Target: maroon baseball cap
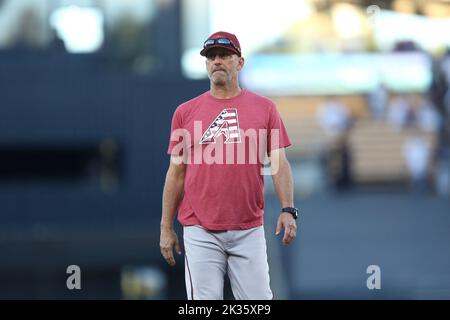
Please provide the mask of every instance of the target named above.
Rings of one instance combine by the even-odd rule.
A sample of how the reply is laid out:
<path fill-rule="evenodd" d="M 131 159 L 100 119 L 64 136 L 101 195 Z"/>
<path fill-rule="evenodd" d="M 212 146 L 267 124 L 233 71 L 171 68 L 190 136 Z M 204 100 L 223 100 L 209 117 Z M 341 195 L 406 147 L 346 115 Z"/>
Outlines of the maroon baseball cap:
<path fill-rule="evenodd" d="M 205 57 L 208 51 L 213 48 L 223 48 L 231 51 L 236 54 L 240 57 L 241 55 L 241 49 L 239 41 L 235 35 L 224 31 L 221 31 L 214 33 L 208 37 L 204 44 L 204 48 L 200 51 L 200 54 Z"/>

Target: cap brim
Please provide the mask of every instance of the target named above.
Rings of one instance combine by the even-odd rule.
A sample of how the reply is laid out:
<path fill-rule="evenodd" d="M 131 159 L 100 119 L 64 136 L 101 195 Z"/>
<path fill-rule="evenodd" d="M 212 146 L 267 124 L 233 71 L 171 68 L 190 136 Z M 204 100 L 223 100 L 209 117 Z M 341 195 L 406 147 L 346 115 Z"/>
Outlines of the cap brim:
<path fill-rule="evenodd" d="M 212 49 L 217 48 L 222 48 L 227 50 L 233 53 L 239 55 L 237 56 L 241 56 L 241 54 L 235 49 L 229 46 L 226 46 L 218 44 L 213 44 L 215 45 L 207 46 L 209 47 L 203 49 L 200 51 L 200 55 L 205 56 L 206 56 L 207 52 Z"/>

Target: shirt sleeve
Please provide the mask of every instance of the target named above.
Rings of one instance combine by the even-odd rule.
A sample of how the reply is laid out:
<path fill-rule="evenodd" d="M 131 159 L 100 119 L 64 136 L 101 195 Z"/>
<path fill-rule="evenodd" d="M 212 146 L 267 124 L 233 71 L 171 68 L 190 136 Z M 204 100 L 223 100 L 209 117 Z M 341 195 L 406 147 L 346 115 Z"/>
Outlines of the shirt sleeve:
<path fill-rule="evenodd" d="M 267 144 L 267 152 L 269 156 L 273 149 L 274 150 L 287 147 L 291 145 L 291 142 L 281 116 L 278 111 L 274 103 L 272 103 L 269 113 L 268 135 Z"/>
<path fill-rule="evenodd" d="M 170 155 L 174 155 L 183 156 L 183 150 L 184 132 L 181 114 L 179 108 L 177 108 L 174 113 L 172 118 L 170 139 L 167 152 Z"/>

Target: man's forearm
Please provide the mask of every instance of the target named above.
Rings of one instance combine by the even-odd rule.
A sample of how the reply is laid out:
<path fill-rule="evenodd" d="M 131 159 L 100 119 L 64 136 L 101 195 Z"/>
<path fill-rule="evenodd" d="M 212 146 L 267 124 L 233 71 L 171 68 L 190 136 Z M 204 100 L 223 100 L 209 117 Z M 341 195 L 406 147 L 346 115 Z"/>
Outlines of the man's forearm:
<path fill-rule="evenodd" d="M 279 162 L 279 167 L 276 173 L 272 175 L 272 179 L 274 184 L 275 189 L 282 207 L 294 207 L 293 198 L 293 193 L 294 195 L 293 186 L 293 181 L 291 169 L 288 161 L 284 160 Z"/>
<path fill-rule="evenodd" d="M 175 175 L 169 170 L 167 174 L 163 192 L 162 216 L 161 223 L 161 228 L 166 228 L 170 229 L 173 228 L 173 222 L 179 205 L 183 197 L 184 191 L 184 175 Z"/>

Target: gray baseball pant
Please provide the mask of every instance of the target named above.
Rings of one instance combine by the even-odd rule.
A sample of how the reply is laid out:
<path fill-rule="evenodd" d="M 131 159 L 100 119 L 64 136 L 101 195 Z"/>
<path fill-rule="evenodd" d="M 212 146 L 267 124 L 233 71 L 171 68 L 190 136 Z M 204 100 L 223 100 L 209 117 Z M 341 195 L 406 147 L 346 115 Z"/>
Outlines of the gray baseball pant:
<path fill-rule="evenodd" d="M 225 273 L 228 273 L 233 294 L 236 300 L 271 300 L 273 296 L 270 286 L 269 269 L 267 260 L 266 243 L 263 226 L 244 230 L 216 231 L 209 231 L 198 225 L 184 227 L 185 267 L 185 276 L 187 295 L 188 300 L 223 300 L 224 279 Z"/>

